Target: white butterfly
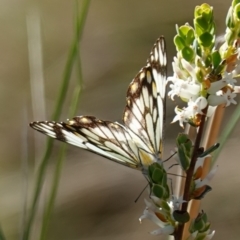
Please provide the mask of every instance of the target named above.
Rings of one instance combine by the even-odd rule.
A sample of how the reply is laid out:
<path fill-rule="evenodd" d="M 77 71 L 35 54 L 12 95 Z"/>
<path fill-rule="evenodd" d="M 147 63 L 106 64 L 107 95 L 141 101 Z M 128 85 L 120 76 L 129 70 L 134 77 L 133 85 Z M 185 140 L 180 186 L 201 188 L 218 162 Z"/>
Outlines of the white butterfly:
<path fill-rule="evenodd" d="M 127 104 L 124 111 L 123 118 L 123 125 L 116 122 L 104 121 L 91 116 L 77 116 L 67 122 L 39 121 L 30 123 L 31 127 L 51 137 L 87 150 L 96 153 L 116 162 L 132 168 L 142 170 L 151 164 L 162 159 L 163 128 L 165 115 L 165 93 L 167 60 L 166 55 L 165 39 L 162 35 L 155 43 L 147 61 L 147 65 L 142 68 L 130 84 L 127 93 Z"/>

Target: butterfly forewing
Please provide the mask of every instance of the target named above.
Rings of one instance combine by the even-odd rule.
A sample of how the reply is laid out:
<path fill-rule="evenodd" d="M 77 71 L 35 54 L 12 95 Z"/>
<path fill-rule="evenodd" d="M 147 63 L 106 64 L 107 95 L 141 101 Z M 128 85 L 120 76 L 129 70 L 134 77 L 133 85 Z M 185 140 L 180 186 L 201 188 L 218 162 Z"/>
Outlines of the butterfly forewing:
<path fill-rule="evenodd" d="M 124 120 L 124 125 L 114 122 L 100 120 L 91 116 L 81 116 L 75 117 L 67 122 L 62 122 L 42 121 L 29 123 L 31 127 L 51 137 L 87 150 L 93 152 L 131 168 L 140 169 L 154 161 L 158 160 L 162 153 L 162 139 L 165 97 L 166 71 L 166 58 L 164 37 L 160 37 L 155 44 L 147 61 L 147 66 L 143 67 L 131 83 L 127 92 L 127 104 L 125 108 L 123 120 Z"/>
<path fill-rule="evenodd" d="M 165 42 L 163 37 L 160 37 L 154 45 L 147 62 L 147 66 L 141 69 L 130 85 L 127 92 L 127 104 L 125 109 L 123 118 L 125 125 L 135 133 L 143 138 L 148 145 L 152 153 L 158 155 L 161 159 L 162 155 L 162 137 L 164 120 L 165 102 L 166 69 L 166 57 Z"/>

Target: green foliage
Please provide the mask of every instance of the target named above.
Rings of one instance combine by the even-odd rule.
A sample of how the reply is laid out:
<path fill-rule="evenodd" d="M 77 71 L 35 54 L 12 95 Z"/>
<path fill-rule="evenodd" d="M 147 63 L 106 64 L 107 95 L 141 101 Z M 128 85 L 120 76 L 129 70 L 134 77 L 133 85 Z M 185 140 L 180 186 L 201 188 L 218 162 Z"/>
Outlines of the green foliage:
<path fill-rule="evenodd" d="M 198 232 L 197 237 L 194 239 L 197 240 L 206 239 L 204 238 L 208 235 L 208 231 L 210 228 L 210 223 L 208 221 L 206 213 L 203 212 L 199 214 L 195 220 L 193 220 L 191 224 L 189 229 L 190 233 Z"/>
<path fill-rule="evenodd" d="M 154 163 L 149 166 L 148 171 L 149 178 L 150 180 L 151 190 L 154 195 L 160 199 L 166 200 L 169 198 L 170 194 L 169 188 L 167 182 L 167 174 L 164 168 L 158 163 Z"/>
<path fill-rule="evenodd" d="M 177 136 L 176 143 L 178 149 L 178 153 L 179 157 L 180 165 L 182 168 L 182 169 L 186 171 L 189 167 L 191 158 L 192 148 L 192 143 L 190 139 L 189 139 L 187 134 L 181 133 Z"/>
<path fill-rule="evenodd" d="M 173 212 L 173 216 L 176 221 L 181 223 L 185 223 L 189 221 L 190 220 L 190 216 L 188 212 L 187 211 L 183 211 L 177 210 Z"/>

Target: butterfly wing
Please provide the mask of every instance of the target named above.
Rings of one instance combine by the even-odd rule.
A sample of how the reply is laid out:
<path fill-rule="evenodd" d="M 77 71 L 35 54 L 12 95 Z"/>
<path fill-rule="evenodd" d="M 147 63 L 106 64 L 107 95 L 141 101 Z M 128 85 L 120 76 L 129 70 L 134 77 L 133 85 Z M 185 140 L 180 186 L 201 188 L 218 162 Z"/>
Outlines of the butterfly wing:
<path fill-rule="evenodd" d="M 36 130 L 51 137 L 70 144 L 95 153 L 122 164 L 132 168 L 141 168 L 141 165 L 138 159 L 138 150 L 136 145 L 132 138 L 129 134 L 125 127 L 120 124 L 107 121 L 103 121 L 91 116 L 79 116 L 72 119 L 68 121 L 68 123 L 63 122 L 59 123 L 51 121 L 45 121 L 33 122 L 29 125 Z"/>
<path fill-rule="evenodd" d="M 164 67 L 166 67 L 166 57 L 163 53 L 165 48 L 164 43 L 164 39 L 160 38 L 154 46 L 149 58 L 147 62 L 147 66 L 141 70 L 129 86 L 127 94 L 127 105 L 125 110 L 124 119 L 125 126 L 115 122 L 103 121 L 91 116 L 82 116 L 76 117 L 66 123 L 62 122 L 43 121 L 30 123 L 31 127 L 46 135 L 98 154 L 129 167 L 137 169 L 141 169 L 154 161 L 153 156 L 149 155 L 149 151 L 155 153 L 159 153 L 160 145 L 162 137 L 164 99 L 161 87 L 157 81 L 165 81 L 165 72 Z"/>
<path fill-rule="evenodd" d="M 163 127 L 165 115 L 165 93 L 167 61 L 166 56 L 166 50 L 164 37 L 160 37 L 154 45 L 149 58 L 147 61 L 147 66 L 141 69 L 130 85 L 127 92 L 127 104 L 125 108 L 123 119 L 125 126 L 137 135 L 141 137 L 149 147 L 149 149 L 152 153 L 158 155 L 161 159 L 162 155 Z"/>

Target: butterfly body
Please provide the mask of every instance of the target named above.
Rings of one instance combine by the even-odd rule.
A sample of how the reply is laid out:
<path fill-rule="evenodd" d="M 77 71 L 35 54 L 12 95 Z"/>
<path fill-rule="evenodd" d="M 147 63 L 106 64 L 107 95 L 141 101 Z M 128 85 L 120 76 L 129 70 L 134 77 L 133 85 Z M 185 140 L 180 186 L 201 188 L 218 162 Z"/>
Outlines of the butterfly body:
<path fill-rule="evenodd" d="M 146 66 L 141 69 L 130 84 L 127 92 L 126 105 L 123 116 L 123 124 L 98 119 L 92 116 L 77 116 L 67 122 L 39 121 L 30 123 L 30 126 L 36 130 L 49 136 L 95 153 L 116 162 L 135 169 L 141 170 L 145 169 L 154 162 L 161 161 L 162 157 L 163 128 L 165 113 L 165 96 L 166 74 L 166 57 L 165 40 L 161 36 L 154 45 Z"/>

